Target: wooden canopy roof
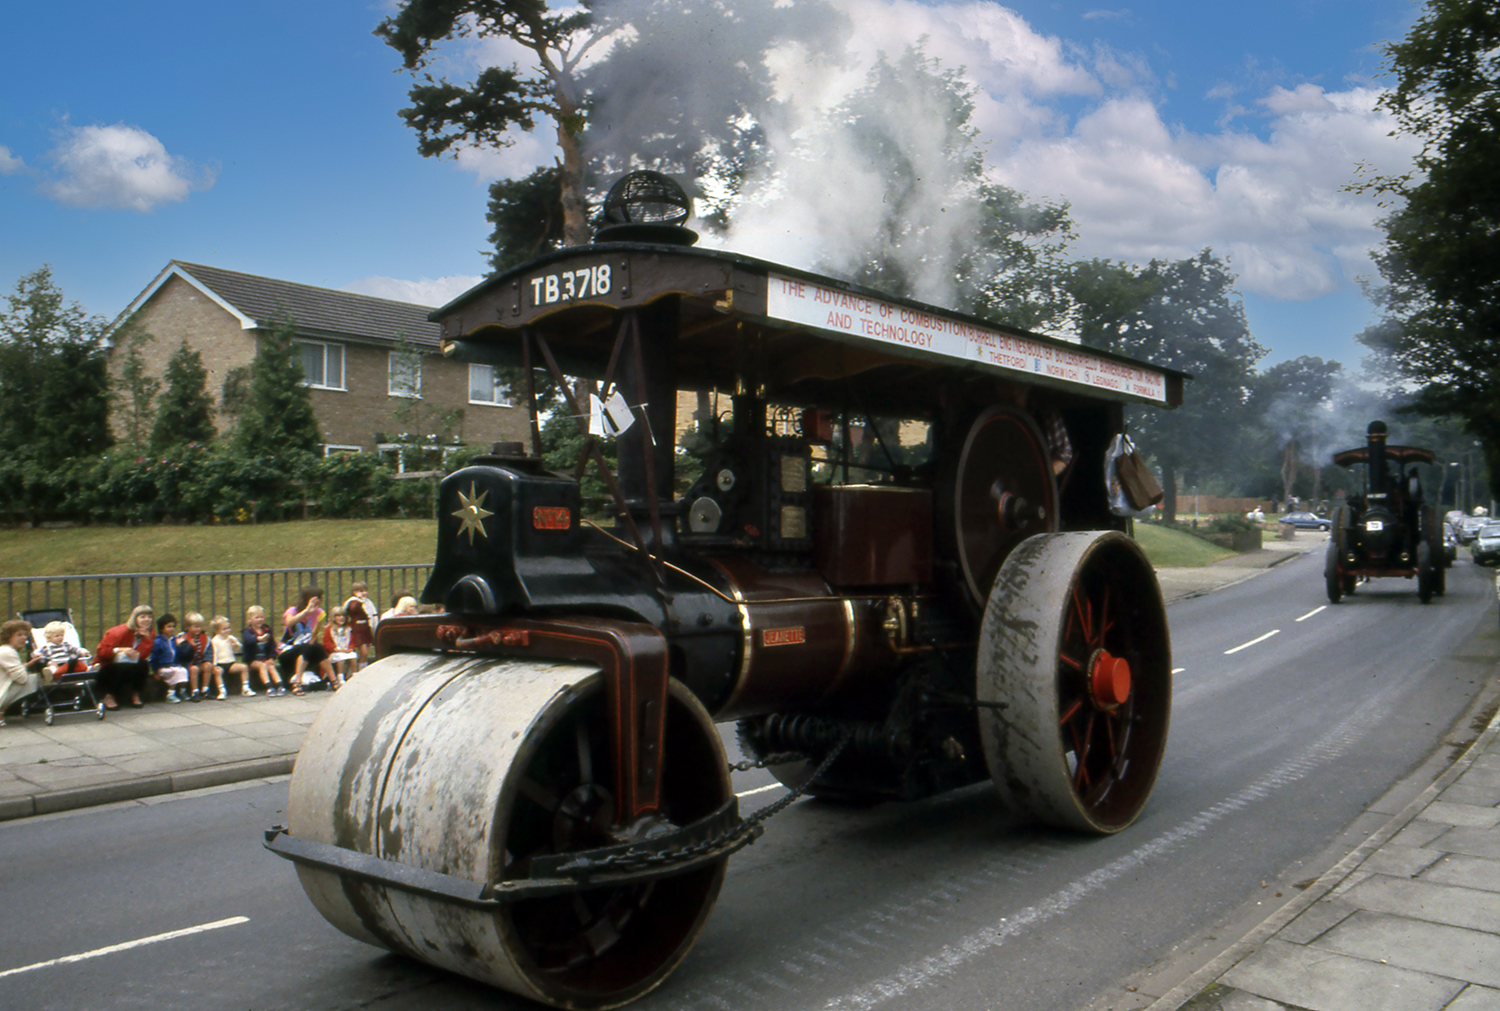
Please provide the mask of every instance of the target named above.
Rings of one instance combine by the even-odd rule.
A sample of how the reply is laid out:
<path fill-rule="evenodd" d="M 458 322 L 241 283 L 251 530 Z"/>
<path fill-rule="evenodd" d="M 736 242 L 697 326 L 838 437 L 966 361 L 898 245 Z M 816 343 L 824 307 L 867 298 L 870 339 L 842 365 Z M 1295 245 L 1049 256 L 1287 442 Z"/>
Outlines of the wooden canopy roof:
<path fill-rule="evenodd" d="M 679 389 L 732 389 L 738 376 L 752 375 L 772 399 L 813 402 L 846 392 L 852 382 L 865 402 L 895 409 L 924 410 L 937 401 L 946 385 L 986 375 L 1050 388 L 1082 398 L 1135 402 L 1170 408 L 1182 402 L 1185 373 L 906 299 L 896 298 L 832 278 L 716 250 L 632 242 L 596 244 L 559 250 L 489 279 L 430 315 L 440 328 L 444 353 L 464 360 L 517 365 L 523 327 L 544 335 L 564 372 L 596 378 L 604 373 L 623 310 L 679 296 L 676 333 L 647 339 L 671 339 Z"/>

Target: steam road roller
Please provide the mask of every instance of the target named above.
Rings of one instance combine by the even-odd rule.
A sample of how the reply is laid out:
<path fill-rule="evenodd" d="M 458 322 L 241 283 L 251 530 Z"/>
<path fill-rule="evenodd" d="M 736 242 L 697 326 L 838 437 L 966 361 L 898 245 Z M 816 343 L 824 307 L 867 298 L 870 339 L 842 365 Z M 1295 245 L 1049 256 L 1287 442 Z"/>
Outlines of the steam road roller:
<path fill-rule="evenodd" d="M 1326 594 L 1331 603 L 1339 603 L 1343 596 L 1354 593 L 1360 580 L 1378 577 L 1416 578 L 1419 601 L 1424 604 L 1445 593 L 1448 562 L 1442 535 L 1442 521 L 1437 509 L 1425 502 L 1416 464 L 1434 464 L 1435 454 L 1427 449 L 1387 444 L 1388 426 L 1378 419 L 1367 426 L 1367 445 L 1334 454 L 1333 463 L 1347 468 L 1364 467 L 1364 489 L 1334 510 L 1325 561 Z"/>
<path fill-rule="evenodd" d="M 908 801 L 989 779 L 1015 812 L 1060 829 L 1109 834 L 1130 826 L 1149 798 L 1167 739 L 1171 691 L 1169 634 L 1160 590 L 1116 503 L 1125 405 L 1178 406 L 1184 374 L 787 267 L 695 246 L 678 219 L 642 204 L 676 206 L 669 187 L 607 200 L 608 227 L 590 245 L 563 249 L 491 278 L 436 312 L 445 355 L 508 372 L 530 415 L 529 441 L 502 445 L 441 481 L 436 562 L 421 599 L 433 612 L 383 621 L 377 630 L 377 659 L 329 701 L 309 733 L 291 782 L 287 824 L 268 831 L 267 847 L 290 860 L 316 909 L 348 935 L 559 1008 L 600 1009 L 631 1002 L 659 984 L 688 953 L 717 897 L 730 855 L 757 838 L 783 803 L 806 794 L 844 802 Z M 741 751 L 790 788 L 783 802 L 741 817 L 716 722 L 736 721 Z M 572 467 L 542 460 L 541 422 L 549 401 L 587 429 Z"/>

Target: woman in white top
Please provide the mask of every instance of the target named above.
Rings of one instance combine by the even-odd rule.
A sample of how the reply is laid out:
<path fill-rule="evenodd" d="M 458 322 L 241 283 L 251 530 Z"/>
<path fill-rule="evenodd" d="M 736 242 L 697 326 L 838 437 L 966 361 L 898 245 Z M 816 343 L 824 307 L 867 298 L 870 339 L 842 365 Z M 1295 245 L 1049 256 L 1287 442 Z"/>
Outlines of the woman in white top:
<path fill-rule="evenodd" d="M 30 637 L 32 626 L 24 620 L 12 620 L 0 625 L 0 726 L 6 725 L 2 714 L 12 703 L 38 691 L 38 674 L 30 668 L 39 668 L 45 661 L 44 657 L 36 656 L 24 664 L 20 656 L 20 651 Z"/>

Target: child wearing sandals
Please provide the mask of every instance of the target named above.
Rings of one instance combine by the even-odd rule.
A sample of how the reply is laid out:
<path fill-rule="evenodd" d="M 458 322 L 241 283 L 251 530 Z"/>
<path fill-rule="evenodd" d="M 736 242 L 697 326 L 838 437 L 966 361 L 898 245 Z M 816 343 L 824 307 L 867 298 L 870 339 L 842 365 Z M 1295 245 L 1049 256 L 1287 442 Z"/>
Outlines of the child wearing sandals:
<path fill-rule="evenodd" d="M 285 696 L 286 692 L 278 672 L 276 659 L 278 648 L 274 634 L 267 620 L 265 609 L 258 605 L 250 605 L 246 611 L 246 624 L 242 637 L 243 659 L 252 674 L 259 675 L 269 697 Z"/>
<path fill-rule="evenodd" d="M 179 636 L 179 652 L 183 644 L 191 648 L 189 660 L 190 701 L 197 702 L 207 698 L 227 699 L 221 671 L 214 661 L 212 649 L 208 636 L 204 630 L 204 617 L 201 613 L 191 612 L 184 616 L 185 631 Z M 217 683 L 217 695 L 211 694 L 212 686 Z"/>
<path fill-rule="evenodd" d="M 224 672 L 239 679 L 242 696 L 252 697 L 258 694 L 251 688 L 249 667 L 238 659 L 237 654 L 241 647 L 241 640 L 232 634 L 230 621 L 227 616 L 220 615 L 213 617 L 212 628 L 214 633 L 210 641 L 214 666 L 218 667 L 219 681 L 219 699 L 227 698 L 223 677 Z"/>
<path fill-rule="evenodd" d="M 185 700 L 189 675 L 186 663 L 181 662 L 177 640 L 177 619 L 171 613 L 161 615 L 157 622 L 158 633 L 154 641 L 149 660 L 152 675 L 166 686 L 166 702 L 176 704 Z"/>
<path fill-rule="evenodd" d="M 356 672 L 359 658 L 353 642 L 353 630 L 346 608 L 334 607 L 330 613 L 329 623 L 323 635 L 323 645 L 336 678 L 340 681 L 345 681 Z"/>

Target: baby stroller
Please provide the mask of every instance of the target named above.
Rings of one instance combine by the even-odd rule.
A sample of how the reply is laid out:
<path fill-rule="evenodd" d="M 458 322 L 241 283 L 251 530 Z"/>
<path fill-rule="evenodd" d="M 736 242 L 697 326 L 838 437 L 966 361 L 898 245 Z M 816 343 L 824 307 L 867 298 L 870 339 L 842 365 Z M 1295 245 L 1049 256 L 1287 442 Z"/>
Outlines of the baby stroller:
<path fill-rule="evenodd" d="M 105 718 L 106 708 L 96 697 L 94 689 L 98 674 L 97 664 L 83 672 L 65 674 L 48 683 L 43 678 L 36 693 L 22 701 L 22 714 L 28 716 L 35 712 L 43 712 L 46 725 L 52 726 L 56 714 L 92 714 L 101 721 Z M 19 616 L 31 624 L 34 644 L 38 648 L 46 642 L 44 628 L 49 622 L 58 621 L 65 623 L 64 641 L 72 645 L 82 647 L 69 609 L 50 608 L 22 611 Z"/>

